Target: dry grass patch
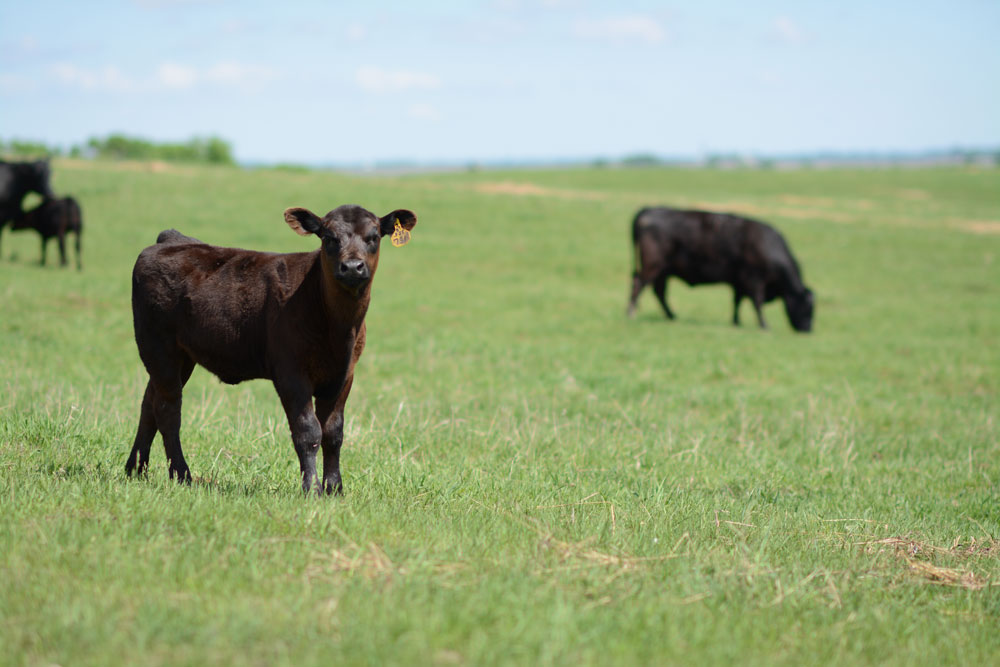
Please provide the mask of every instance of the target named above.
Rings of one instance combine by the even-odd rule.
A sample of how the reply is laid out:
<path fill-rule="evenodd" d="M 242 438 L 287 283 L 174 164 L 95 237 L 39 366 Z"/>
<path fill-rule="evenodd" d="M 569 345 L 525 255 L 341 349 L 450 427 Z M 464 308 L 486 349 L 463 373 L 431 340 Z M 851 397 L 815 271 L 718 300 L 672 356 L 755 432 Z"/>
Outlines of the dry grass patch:
<path fill-rule="evenodd" d="M 485 194 L 502 194 L 520 196 L 549 196 L 564 199 L 604 200 L 610 198 L 607 194 L 594 191 L 550 188 L 528 183 L 506 181 L 478 183 L 473 186 L 474 191 Z"/>
<path fill-rule="evenodd" d="M 953 586 L 974 590 L 1000 585 L 1000 582 L 991 582 L 988 577 L 980 575 L 969 569 L 942 566 L 930 561 L 936 558 L 971 559 L 996 558 L 1000 552 L 997 541 L 991 539 L 978 541 L 974 538 L 963 544 L 960 538 L 956 538 L 950 547 L 941 547 L 913 539 L 898 537 L 889 537 L 859 543 L 867 553 L 889 553 L 902 559 L 907 565 L 909 572 L 924 582 L 948 586 Z"/>
<path fill-rule="evenodd" d="M 976 220 L 950 219 L 949 223 L 963 230 L 977 234 L 990 235 L 1000 234 L 1000 221 L 990 220 Z"/>
<path fill-rule="evenodd" d="M 661 556 L 640 557 L 602 552 L 590 546 L 597 540 L 596 536 L 591 536 L 577 542 L 566 541 L 556 538 L 552 532 L 535 522 L 533 528 L 538 534 L 539 540 L 538 545 L 541 553 L 554 552 L 561 567 L 555 569 L 571 569 L 583 567 L 601 567 L 615 570 L 619 573 L 639 570 L 651 563 L 661 562 L 679 557 L 677 549 L 688 537 L 687 532 L 677 543 L 671 553 Z"/>
<path fill-rule="evenodd" d="M 464 563 L 435 561 L 409 566 L 393 561 L 383 548 L 373 542 L 361 546 L 352 542 L 343 547 L 313 554 L 310 564 L 305 571 L 306 578 L 311 580 L 320 579 L 341 579 L 347 577 L 359 577 L 366 580 L 387 582 L 398 576 L 403 578 L 416 570 L 430 570 L 436 577 L 445 577 L 462 572 L 467 568 Z"/>

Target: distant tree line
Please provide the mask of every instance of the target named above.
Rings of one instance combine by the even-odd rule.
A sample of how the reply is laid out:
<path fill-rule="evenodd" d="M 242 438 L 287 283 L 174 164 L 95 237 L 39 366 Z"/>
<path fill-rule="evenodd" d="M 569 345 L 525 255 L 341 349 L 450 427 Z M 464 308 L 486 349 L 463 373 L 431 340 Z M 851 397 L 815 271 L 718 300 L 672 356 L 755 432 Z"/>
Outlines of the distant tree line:
<path fill-rule="evenodd" d="M 72 146 L 67 150 L 36 141 L 14 139 L 6 140 L 0 139 L 0 154 L 13 159 L 66 156 L 87 159 L 130 160 L 154 160 L 222 165 L 234 165 L 235 161 L 230 143 L 218 137 L 196 137 L 184 142 L 173 142 L 160 143 L 116 133 L 103 138 L 92 137 L 85 144 Z"/>
<path fill-rule="evenodd" d="M 992 148 L 973 149 L 956 148 L 952 149 L 890 153 L 862 152 L 821 152 L 796 155 L 759 155 L 735 153 L 712 153 L 699 158 L 665 158 L 652 153 L 638 153 L 625 156 L 618 160 L 599 158 L 591 162 L 592 166 L 599 168 L 617 167 L 632 168 L 665 167 L 676 167 L 720 169 L 765 169 L 783 168 L 892 166 L 897 165 L 926 166 L 963 165 L 986 167 L 1000 165 L 1000 149 Z"/>

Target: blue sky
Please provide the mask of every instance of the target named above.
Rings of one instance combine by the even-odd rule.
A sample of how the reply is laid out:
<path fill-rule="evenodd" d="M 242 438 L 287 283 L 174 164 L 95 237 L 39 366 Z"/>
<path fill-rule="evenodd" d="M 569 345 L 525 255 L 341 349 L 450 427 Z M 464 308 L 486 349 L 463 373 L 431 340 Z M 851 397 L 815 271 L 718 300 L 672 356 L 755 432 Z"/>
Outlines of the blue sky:
<path fill-rule="evenodd" d="M 906 150 L 1000 145 L 1000 4 L 999 0 L 790 2 L 773 0 L 673 2 L 557 0 L 471 0 L 467 2 L 262 2 L 229 0 L 5 1 L 0 2 L 0 138 L 37 139 L 66 146 L 117 131 L 163 141 L 215 134 L 230 140 L 240 161 L 354 163 L 391 160 L 442 161 L 617 157 L 642 151 L 671 156 L 699 156 L 710 152 L 789 153 L 804 151 Z"/>

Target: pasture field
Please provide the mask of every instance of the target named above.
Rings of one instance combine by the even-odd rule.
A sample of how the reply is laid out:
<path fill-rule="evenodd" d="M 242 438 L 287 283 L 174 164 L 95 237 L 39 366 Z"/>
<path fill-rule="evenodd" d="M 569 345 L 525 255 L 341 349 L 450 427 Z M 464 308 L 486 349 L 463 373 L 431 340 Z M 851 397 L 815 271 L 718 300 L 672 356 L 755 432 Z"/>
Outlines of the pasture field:
<path fill-rule="evenodd" d="M 877 664 L 1000 664 L 1000 170 L 945 169 L 792 171 L 614 170 L 490 171 L 372 177 L 313 172 L 61 162 L 54 163 L 53 189 L 78 197 L 84 209 L 83 272 L 39 265 L 37 237 L 3 231 L 0 273 L 0 664 L 290 664 Z M 296 204 L 323 213 L 341 203 L 359 203 L 379 214 L 406 206 L 420 218 L 408 247 L 384 245 L 368 322 L 368 341 L 346 412 L 343 498 L 301 497 L 296 459 L 277 397 L 266 381 L 227 387 L 199 369 L 186 388 L 182 442 L 196 481 L 190 488 L 169 484 L 160 438 L 156 438 L 149 477 L 130 481 L 123 475 L 146 379 L 134 346 L 129 299 L 131 267 L 139 251 L 169 226 L 213 243 L 276 251 L 312 250 L 317 244 L 287 229 L 281 211 Z M 624 317 L 631 272 L 630 221 L 637 207 L 657 203 L 719 208 L 761 217 L 782 230 L 818 297 L 814 334 L 794 334 L 777 302 L 765 308 L 771 331 L 760 332 L 745 301 L 742 328 L 730 326 L 730 290 L 670 283 L 676 322 L 666 322 L 648 290 L 633 321 Z"/>

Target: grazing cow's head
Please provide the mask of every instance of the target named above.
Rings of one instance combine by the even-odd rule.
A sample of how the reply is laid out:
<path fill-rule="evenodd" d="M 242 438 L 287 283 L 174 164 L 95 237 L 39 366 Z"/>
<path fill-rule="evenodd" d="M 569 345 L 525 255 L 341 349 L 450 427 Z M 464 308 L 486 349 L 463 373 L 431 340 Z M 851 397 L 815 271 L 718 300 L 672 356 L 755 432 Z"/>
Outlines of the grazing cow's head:
<path fill-rule="evenodd" d="M 396 210 L 381 218 L 359 206 L 343 205 L 331 211 L 322 218 L 303 208 L 288 208 L 284 214 L 286 223 L 300 235 L 314 234 L 320 237 L 325 261 L 332 271 L 335 280 L 351 291 L 357 291 L 370 281 L 377 267 L 381 237 L 392 234 L 397 227 L 407 231 L 412 230 L 417 221 L 414 213 L 404 209 Z"/>
<path fill-rule="evenodd" d="M 814 297 L 813 292 L 806 287 L 801 293 L 790 293 L 785 295 L 784 302 L 787 315 L 793 329 L 799 332 L 810 332 L 812 328 L 812 324 L 814 308 Z"/>

